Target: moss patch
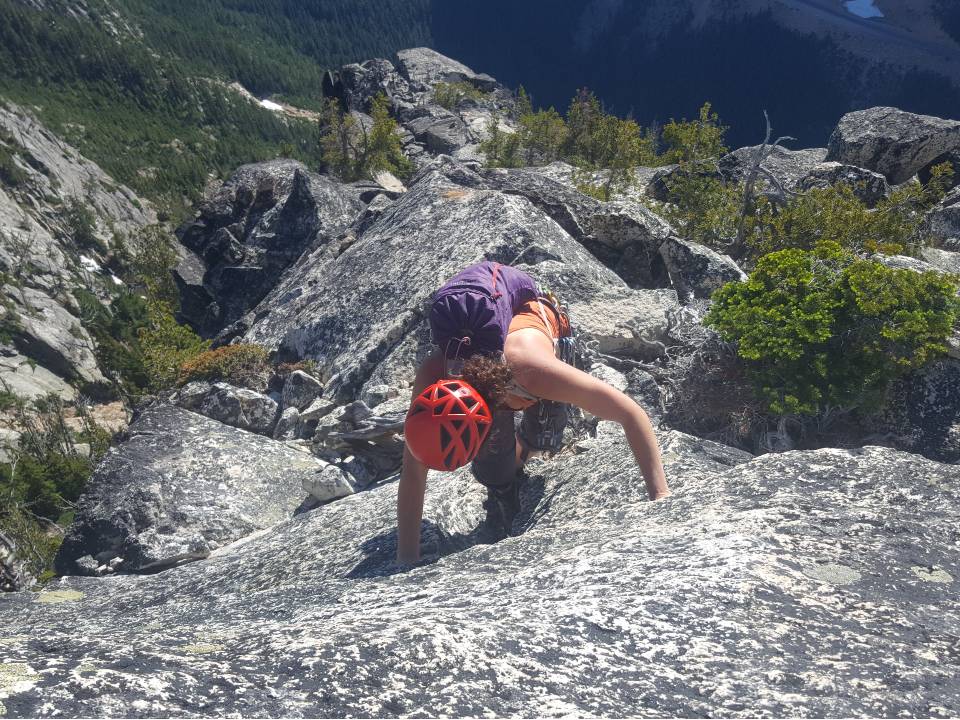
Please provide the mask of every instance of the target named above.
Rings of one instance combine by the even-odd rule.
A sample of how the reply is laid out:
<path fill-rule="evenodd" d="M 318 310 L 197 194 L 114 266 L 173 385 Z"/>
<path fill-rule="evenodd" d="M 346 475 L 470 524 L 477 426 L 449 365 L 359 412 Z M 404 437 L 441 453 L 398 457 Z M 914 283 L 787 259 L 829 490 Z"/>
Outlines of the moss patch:
<path fill-rule="evenodd" d="M 5 689 L 25 680 L 30 677 L 37 674 L 25 663 L 0 663 L 0 689 Z"/>
<path fill-rule="evenodd" d="M 223 651 L 226 648 L 222 645 L 210 643 L 200 643 L 196 644 L 190 644 L 179 646 L 178 649 L 189 654 L 209 654 Z"/>
<path fill-rule="evenodd" d="M 921 580 L 925 582 L 948 584 L 953 582 L 953 577 L 941 568 L 937 567 L 912 566 L 911 569 L 916 576 Z"/>
<path fill-rule="evenodd" d="M 804 569 L 804 574 L 812 579 L 835 585 L 844 585 L 853 583 L 861 579 L 860 573 L 854 569 L 838 564 L 831 563 Z"/>
<path fill-rule="evenodd" d="M 37 602 L 44 603 L 54 603 L 73 602 L 78 601 L 85 597 L 85 593 L 79 591 L 67 590 L 62 590 L 58 591 L 42 592 L 37 599 Z"/>

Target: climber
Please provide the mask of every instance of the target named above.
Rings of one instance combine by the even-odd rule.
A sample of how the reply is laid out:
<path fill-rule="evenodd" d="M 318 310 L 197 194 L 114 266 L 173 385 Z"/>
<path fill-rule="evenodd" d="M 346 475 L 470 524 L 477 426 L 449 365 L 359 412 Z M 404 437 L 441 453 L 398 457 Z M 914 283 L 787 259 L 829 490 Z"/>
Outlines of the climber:
<path fill-rule="evenodd" d="M 451 471 L 472 461 L 472 473 L 487 489 L 486 511 L 489 524 L 506 533 L 519 509 L 520 469 L 531 456 L 559 451 L 570 404 L 601 418 L 621 424 L 643 476 L 651 501 L 670 496 L 654 432 L 646 413 L 630 397 L 573 366 L 575 351 L 568 317 L 552 295 L 540 293 L 531 276 L 500 263 L 482 262 L 467 268 L 435 292 L 429 320 L 435 349 L 416 371 L 411 405 L 405 424 L 405 446 L 397 500 L 397 560 L 401 565 L 418 562 L 422 514 L 428 468 Z M 514 411 L 524 411 L 517 432 L 514 428 Z"/>

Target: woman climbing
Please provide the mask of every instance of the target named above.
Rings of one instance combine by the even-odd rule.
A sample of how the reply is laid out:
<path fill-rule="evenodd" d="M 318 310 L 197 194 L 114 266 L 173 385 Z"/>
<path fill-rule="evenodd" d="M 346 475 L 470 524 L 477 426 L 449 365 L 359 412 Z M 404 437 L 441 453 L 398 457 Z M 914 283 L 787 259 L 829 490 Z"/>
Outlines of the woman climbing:
<path fill-rule="evenodd" d="M 403 565 L 418 562 L 423 505 L 428 468 L 450 471 L 471 462 L 473 474 L 489 490 L 486 505 L 489 520 L 507 533 L 519 508 L 519 470 L 532 455 L 559 451 L 569 404 L 621 425 L 641 471 L 651 501 L 670 495 L 653 429 L 645 412 L 627 395 L 571 365 L 574 354 L 568 318 L 553 298 L 541 296 L 531 276 L 500 263 L 482 262 L 464 269 L 436 292 L 429 317 L 436 350 L 422 362 L 416 373 L 411 406 L 405 425 L 405 447 L 397 501 L 397 561 Z M 518 430 L 514 431 L 514 412 L 524 411 Z"/>

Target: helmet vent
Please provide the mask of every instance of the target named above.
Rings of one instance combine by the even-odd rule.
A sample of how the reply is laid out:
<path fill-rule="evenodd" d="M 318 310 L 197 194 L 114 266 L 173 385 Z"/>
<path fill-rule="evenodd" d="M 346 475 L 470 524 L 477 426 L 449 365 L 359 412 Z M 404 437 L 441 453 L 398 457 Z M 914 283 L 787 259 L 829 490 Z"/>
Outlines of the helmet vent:
<path fill-rule="evenodd" d="M 440 426 L 440 432 L 441 448 L 444 448 L 451 444 L 452 437 L 446 427 Z"/>

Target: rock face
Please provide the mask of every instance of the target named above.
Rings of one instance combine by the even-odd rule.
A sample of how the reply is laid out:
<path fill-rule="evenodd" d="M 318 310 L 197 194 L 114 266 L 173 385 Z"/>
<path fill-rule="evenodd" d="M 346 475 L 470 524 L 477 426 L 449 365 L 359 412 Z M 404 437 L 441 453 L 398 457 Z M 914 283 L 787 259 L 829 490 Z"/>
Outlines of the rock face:
<path fill-rule="evenodd" d="M 241 430 L 234 429 L 185 410 L 170 406 L 157 406 L 146 411 L 129 427 L 129 440 L 111 450 L 97 469 L 80 503 L 76 518 L 57 556 L 56 569 L 60 574 L 88 574 L 120 557 L 115 569 L 130 572 L 154 570 L 205 557 L 213 550 L 289 518 L 304 499 L 303 484 L 325 469 L 326 464 L 306 453 Z M 352 491 L 343 485 L 331 497 L 338 497 Z"/>
<path fill-rule="evenodd" d="M 576 268 L 599 284 L 612 288 L 626 288 L 625 283 L 526 199 L 487 188 L 479 176 L 448 158 L 440 158 L 411 183 L 411 189 L 384 211 L 373 225 L 344 250 L 320 247 L 301 260 L 255 311 L 255 320 L 244 339 L 279 351 L 281 358 L 296 360 L 307 358 L 315 360 L 326 387 L 325 395 L 348 403 L 377 367 L 408 335 L 421 333 L 429 297 L 443 282 L 465 266 L 485 258 L 517 265 L 537 278 L 539 264 L 552 260 Z M 577 291 L 561 278 L 549 286 L 572 303 Z"/>
<path fill-rule="evenodd" d="M 85 329 L 75 297 L 78 287 L 102 298 L 115 282 L 105 265 L 114 234 L 125 238 L 131 250 L 137 247 L 136 231 L 157 219 L 150 206 L 48 130 L 26 110 L 15 105 L 0 103 L 0 149 L 16 172 L 16 180 L 0 179 L 0 266 L 4 324 L 12 336 L 16 353 L 8 354 L 2 362 L 0 377 L 11 382 L 12 391 L 32 398 L 50 390 L 70 399 L 75 393 L 70 382 L 95 395 L 104 392 L 108 383 L 96 363 L 93 341 Z M 77 205 L 90 212 L 90 223 L 78 241 L 67 210 Z"/>
<path fill-rule="evenodd" d="M 674 287 L 682 298 L 709 298 L 715 291 L 728 282 L 741 281 L 746 280 L 747 276 L 729 256 L 722 255 L 705 246 L 672 237 L 662 243 L 659 250 Z"/>
<path fill-rule="evenodd" d="M 801 179 L 826 158 L 828 149 L 822 148 L 791 150 L 776 145 L 769 152 L 760 167 L 776 179 L 785 190 L 794 190 Z M 750 146 L 734 150 L 720 160 L 719 166 L 722 176 L 729 181 L 743 182 L 752 166 L 759 146 Z M 770 179 L 760 174 L 757 179 L 761 187 L 770 185 Z"/>
<path fill-rule="evenodd" d="M 182 227 L 179 233 L 181 241 L 203 265 L 198 268 L 196 259 L 182 261 L 177 274 L 181 288 L 188 289 L 191 302 L 182 311 L 185 318 L 205 334 L 213 334 L 241 317 L 275 285 L 282 272 L 312 246 L 329 242 L 341 234 L 361 212 L 363 204 L 342 185 L 310 172 L 300 162 L 279 160 L 240 167 L 209 203 L 202 206 L 196 219 Z M 201 272 L 206 304 L 195 279 Z"/>
<path fill-rule="evenodd" d="M 466 66 L 429 48 L 422 47 L 398 51 L 397 56 L 399 70 L 402 76 L 412 84 L 423 86 L 431 86 L 439 82 L 467 82 L 482 90 L 493 90 L 496 83 L 490 76 L 476 73 Z"/>
<path fill-rule="evenodd" d="M 844 184 L 851 188 L 853 194 L 871 209 L 891 191 L 884 175 L 866 169 L 835 162 L 824 162 L 813 167 L 800 181 L 798 185 L 799 190 L 805 191 L 815 188 L 825 189 L 833 185 Z"/>
<path fill-rule="evenodd" d="M 634 288 L 654 288 L 669 286 L 669 280 L 658 252 L 661 244 L 674 232 L 668 223 L 645 207 L 637 203 L 620 201 L 604 203 L 587 196 L 538 168 L 526 168 L 510 170 L 496 169 L 484 171 L 483 176 L 489 185 L 505 193 L 524 197 L 553 220 Z"/>
<path fill-rule="evenodd" d="M 663 454 L 675 496 L 653 504 L 645 501 L 628 447 L 620 433 L 601 422 L 597 438 L 578 444 L 577 454 L 532 463 L 513 537 L 489 545 L 482 522 L 482 490 L 465 471 L 428 479 L 423 538 L 427 564 L 405 572 L 393 569 L 395 482 L 295 517 L 197 562 L 152 577 L 70 578 L 37 595 L 2 596 L 4 661 L 16 667 L 19 681 L 0 690 L 8 717 L 131 715 L 390 716 L 666 715 L 671 716 L 955 716 L 960 710 L 954 654 L 957 628 L 955 528 L 960 520 L 958 468 L 883 448 L 794 452 L 757 458 L 674 432 L 662 434 Z"/>
<path fill-rule="evenodd" d="M 906 112 L 890 107 L 875 107 L 865 110 L 849 113 L 842 118 L 830 138 L 827 160 L 853 165 L 883 174 L 893 185 L 905 182 L 940 156 L 960 146 L 960 122 Z"/>

